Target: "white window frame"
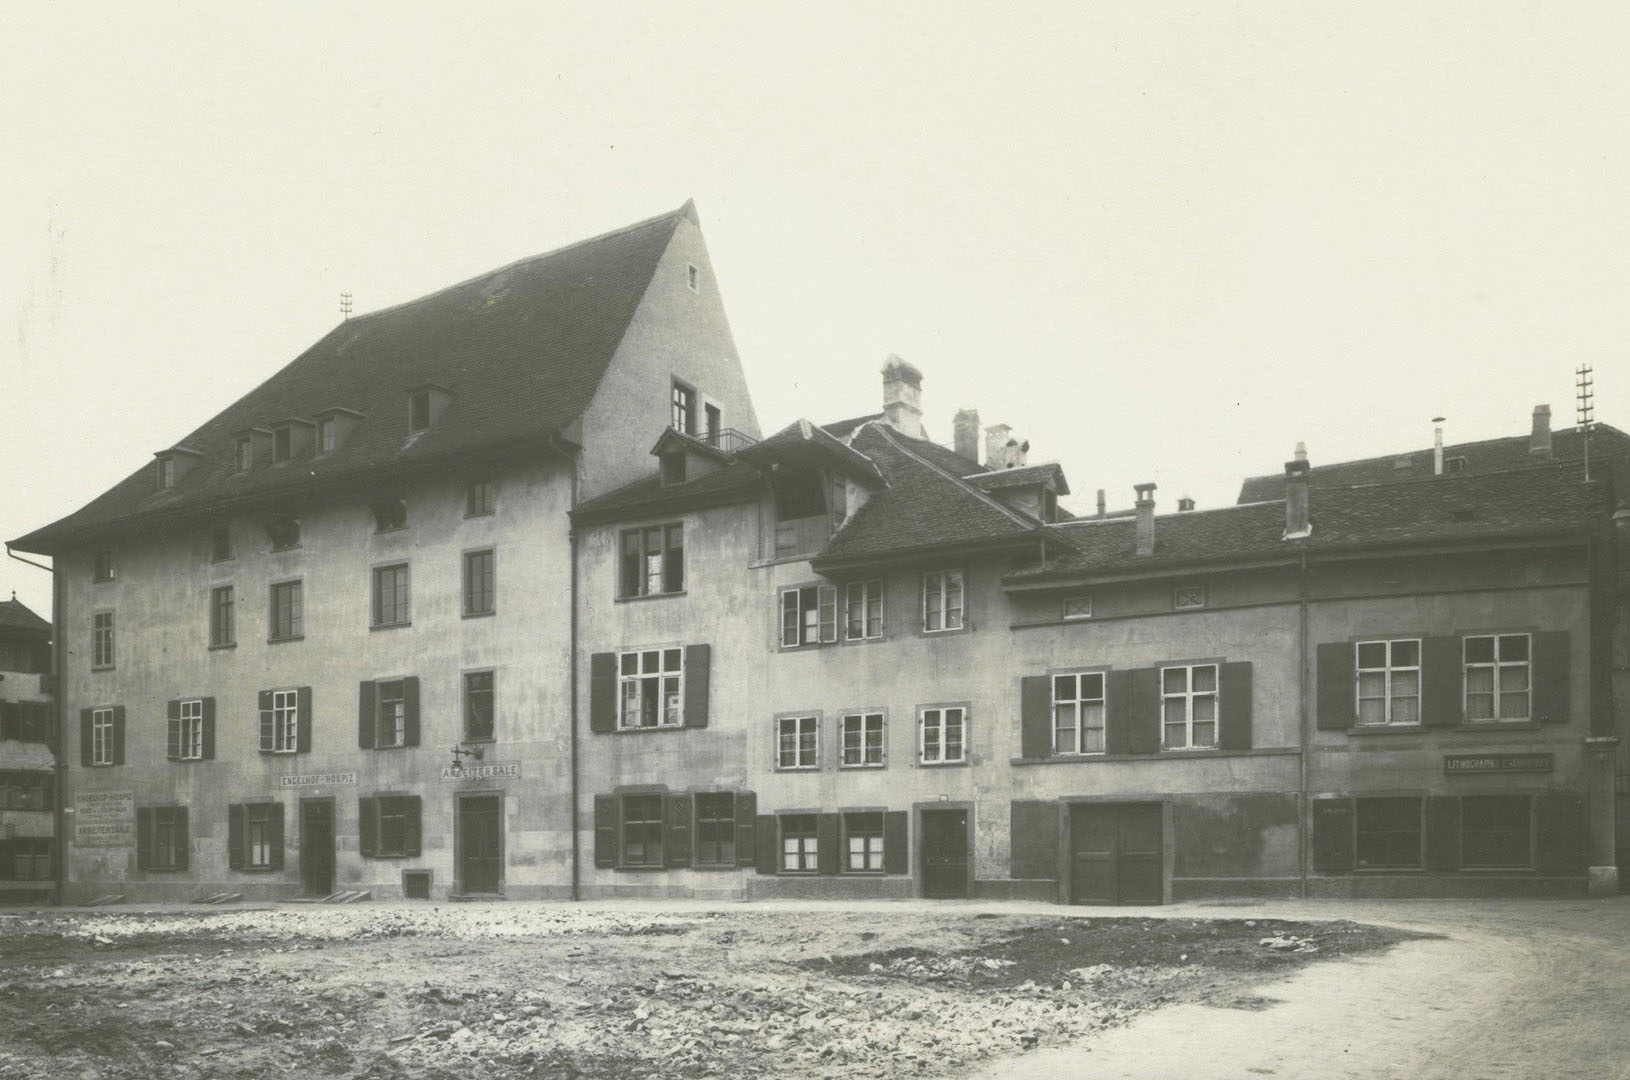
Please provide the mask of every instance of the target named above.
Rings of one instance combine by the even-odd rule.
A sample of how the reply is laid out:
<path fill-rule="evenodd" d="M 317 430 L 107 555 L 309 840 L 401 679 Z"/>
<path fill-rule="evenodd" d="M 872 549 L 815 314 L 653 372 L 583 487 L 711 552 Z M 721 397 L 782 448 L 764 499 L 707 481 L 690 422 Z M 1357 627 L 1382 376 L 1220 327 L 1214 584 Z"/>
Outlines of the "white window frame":
<path fill-rule="evenodd" d="M 697 867 L 732 868 L 736 866 L 737 852 L 737 797 L 735 792 L 708 791 L 695 793 L 693 800 L 693 862 Z M 728 808 L 727 813 L 704 817 L 702 812 L 705 802 L 716 802 Z M 704 821 L 721 835 L 718 840 L 704 840 Z M 703 857 L 704 844 L 710 847 L 717 844 L 718 853 L 709 852 L 712 858 Z"/>
<path fill-rule="evenodd" d="M 618 730 L 629 731 L 684 727 L 685 675 L 685 649 L 681 646 L 665 646 L 654 648 L 623 651 L 617 655 L 618 701 Z M 656 724 L 646 724 L 637 721 L 643 716 L 648 693 L 655 694 L 656 710 Z M 632 702 L 639 710 L 633 723 L 629 723 L 629 706 Z"/>
<path fill-rule="evenodd" d="M 962 630 L 965 626 L 966 586 L 964 572 L 959 569 L 926 572 L 923 576 L 922 609 L 923 633 L 939 633 Z M 931 615 L 938 621 L 939 625 L 931 625 Z M 936 602 L 931 607 L 930 598 Z M 950 604 L 954 595 L 955 605 Z"/>
<path fill-rule="evenodd" d="M 299 714 L 298 691 L 294 689 L 272 690 L 272 724 L 270 753 L 291 754 L 297 752 L 299 740 Z"/>
<path fill-rule="evenodd" d="M 269 586 L 269 628 L 268 639 L 272 642 L 298 640 L 303 637 L 303 583 L 301 579 L 289 581 L 275 582 Z M 287 628 L 279 625 L 279 595 L 287 595 L 289 599 L 289 618 Z M 287 629 L 288 633 L 278 633 L 282 629 Z"/>
<path fill-rule="evenodd" d="M 93 709 L 91 716 L 91 765 L 96 766 L 114 765 L 114 750 L 115 710 L 110 707 Z"/>
<path fill-rule="evenodd" d="M 1207 591 L 1204 585 L 1177 586 L 1173 590 L 1173 610 L 1197 610 L 1204 609 L 1207 605 Z"/>
<path fill-rule="evenodd" d="M 1401 726 L 1414 727 L 1421 725 L 1422 685 L 1422 640 L 1418 638 L 1397 638 L 1393 639 L 1373 639 L 1355 642 L 1354 651 L 1354 718 L 1358 726 L 1371 727 Z M 1396 719 L 1394 711 L 1394 700 L 1407 700 L 1410 695 L 1394 693 L 1394 676 L 1413 673 L 1415 685 L 1415 719 Z M 1376 696 L 1364 694 L 1363 683 L 1365 674 L 1383 676 L 1383 720 L 1366 722 L 1363 717 L 1363 703 L 1367 700 L 1377 700 Z M 1385 650 L 1384 664 L 1379 667 L 1362 665 L 1362 651 L 1365 646 L 1382 646 Z M 1414 646 L 1416 664 L 1394 664 L 1394 645 L 1410 644 Z"/>
<path fill-rule="evenodd" d="M 1061 618 L 1069 621 L 1090 619 L 1093 615 L 1092 595 L 1088 594 L 1065 597 L 1061 602 Z"/>
<path fill-rule="evenodd" d="M 159 459 L 159 488 L 164 489 L 169 489 L 174 487 L 176 483 L 176 462 L 174 458 L 168 456 Z"/>
<path fill-rule="evenodd" d="M 277 816 L 271 808 L 279 804 L 270 802 L 244 803 L 244 868 L 249 869 L 269 869 L 272 865 L 272 838 L 270 826 Z"/>
<path fill-rule="evenodd" d="M 884 595 L 882 578 L 847 582 L 844 588 L 844 637 L 846 641 L 878 640 L 884 636 Z M 860 633 L 854 633 L 858 626 Z"/>
<path fill-rule="evenodd" d="M 779 593 L 780 643 L 782 648 L 795 648 L 836 643 L 838 630 L 837 591 L 835 584 L 806 584 L 782 588 Z M 812 595 L 814 604 L 808 603 Z"/>
<path fill-rule="evenodd" d="M 1107 672 L 1102 670 L 1081 670 L 1055 673 L 1051 677 L 1052 707 L 1052 742 L 1054 754 L 1070 756 L 1083 755 L 1101 755 L 1107 752 Z M 1067 728 L 1074 735 L 1074 749 L 1066 749 L 1060 746 L 1059 732 Z M 1083 749 L 1088 731 L 1096 731 L 1099 748 L 1090 750 Z M 1092 706 L 1096 706 L 1096 724 L 1086 724 Z M 1061 686 L 1067 679 L 1071 685 L 1068 696 L 1060 696 Z M 1089 693 L 1089 680 L 1096 680 L 1096 696 Z M 1066 717 L 1069 723 L 1061 723 L 1061 717 Z"/>
<path fill-rule="evenodd" d="M 1162 749 L 1169 751 L 1214 750 L 1220 745 L 1220 664 L 1213 662 L 1161 666 L 1159 690 L 1161 697 L 1159 713 Z M 1184 742 L 1177 746 L 1167 741 L 1167 702 L 1178 701 L 1183 703 Z M 1210 669 L 1212 686 L 1211 690 L 1195 690 L 1195 671 Z M 1175 692 L 1168 689 L 1167 673 L 1181 670 L 1185 673 L 1183 689 Z M 1212 729 L 1212 741 L 1208 743 L 1196 743 L 1194 734 L 1196 725 L 1209 723 Z M 1196 719 L 1196 703 L 1205 700 L 1211 701 L 1211 717 Z"/>
<path fill-rule="evenodd" d="M 968 760 L 969 728 L 966 705 L 934 705 L 920 707 L 918 713 L 918 764 L 965 764 Z M 954 727 L 957 733 L 957 753 L 953 757 L 949 752 L 949 735 Z M 931 751 L 930 731 L 934 734 Z"/>
<path fill-rule="evenodd" d="M 844 873 L 884 873 L 886 818 L 882 811 L 847 811 L 842 814 L 841 822 L 844 844 L 844 856 L 843 869 Z M 857 834 L 851 831 L 851 819 L 860 817 L 877 818 L 877 831 Z"/>
<path fill-rule="evenodd" d="M 407 724 L 405 679 L 387 679 L 375 681 L 375 734 L 374 746 L 381 749 L 402 747 L 406 745 L 406 730 Z M 393 687 L 397 696 L 387 698 L 386 687 Z"/>
<path fill-rule="evenodd" d="M 337 421 L 332 417 L 325 417 L 318 420 L 316 437 L 317 449 L 318 454 L 327 454 L 333 452 L 337 447 Z"/>
<path fill-rule="evenodd" d="M 179 730 L 180 734 L 179 755 L 180 760 L 201 760 L 203 756 L 203 699 L 184 699 L 179 702 Z"/>
<path fill-rule="evenodd" d="M 1533 642 L 1531 634 L 1525 632 L 1505 634 L 1475 634 L 1462 637 L 1462 684 L 1463 690 L 1462 715 L 1466 722 L 1482 725 L 1530 723 L 1533 715 Z M 1528 697 L 1528 706 L 1522 716 L 1502 716 L 1501 698 L 1506 695 L 1520 695 Z M 1491 640 L 1494 647 L 1492 661 L 1473 661 L 1469 659 L 1470 643 L 1475 640 Z M 1502 659 L 1502 641 L 1519 638 L 1525 640 L 1525 659 L 1512 661 Z M 1504 689 L 1501 685 L 1503 672 L 1523 669 L 1526 674 L 1523 689 Z M 1490 699 L 1491 716 L 1473 719 L 1471 715 L 1470 702 L 1474 694 Z M 1473 671 L 1486 671 L 1490 673 L 1491 685 L 1489 690 L 1472 691 L 1471 686 Z"/>
<path fill-rule="evenodd" d="M 409 563 L 403 562 L 376 566 L 371 569 L 372 588 L 371 603 L 371 626 L 377 628 L 394 627 L 411 625 L 411 572 Z M 390 592 L 392 600 L 389 613 L 385 610 L 383 585 L 384 577 L 387 573 L 391 578 Z"/>
<path fill-rule="evenodd" d="M 845 769 L 877 769 L 887 767 L 887 727 L 885 714 L 881 710 L 849 712 L 841 715 L 839 727 L 839 766 Z M 851 760 L 851 747 L 856 751 L 857 760 Z M 868 737 L 875 733 L 875 739 Z"/>
<path fill-rule="evenodd" d="M 114 668 L 116 663 L 114 611 L 109 610 L 93 612 L 92 670 L 104 670 Z"/>
<path fill-rule="evenodd" d="M 252 468 L 254 455 L 252 437 L 240 437 L 235 441 L 234 454 L 235 471 L 240 474 L 249 472 Z"/>
<path fill-rule="evenodd" d="M 776 717 L 775 767 L 777 771 L 811 771 L 819 768 L 820 748 L 820 714 L 790 714 Z M 789 757 L 789 737 L 791 753 Z"/>
<path fill-rule="evenodd" d="M 818 816 L 814 814 L 779 814 L 777 818 L 777 833 L 779 841 L 779 855 L 778 872 L 790 874 L 815 874 L 819 872 L 819 835 Z M 786 824 L 787 818 L 808 819 L 815 825 L 814 830 L 807 833 L 788 834 Z"/>

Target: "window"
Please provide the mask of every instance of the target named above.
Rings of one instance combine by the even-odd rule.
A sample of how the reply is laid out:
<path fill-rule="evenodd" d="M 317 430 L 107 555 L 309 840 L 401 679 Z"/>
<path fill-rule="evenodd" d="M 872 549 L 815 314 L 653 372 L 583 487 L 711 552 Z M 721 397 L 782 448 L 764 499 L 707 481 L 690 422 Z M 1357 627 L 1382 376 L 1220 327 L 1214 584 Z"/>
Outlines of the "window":
<path fill-rule="evenodd" d="M 370 503 L 376 526 L 376 532 L 389 532 L 406 528 L 408 518 L 405 500 L 398 498 L 387 498 Z"/>
<path fill-rule="evenodd" d="M 659 794 L 622 797 L 622 829 L 621 864 L 625 866 L 663 866 L 663 797 Z"/>
<path fill-rule="evenodd" d="M 299 580 L 274 584 L 270 587 L 269 640 L 278 641 L 297 639 L 303 636 L 302 584 Z"/>
<path fill-rule="evenodd" d="M 1218 746 L 1218 668 L 1214 663 L 1163 668 L 1161 674 L 1162 684 L 1163 747 L 1168 750 L 1214 748 Z"/>
<path fill-rule="evenodd" d="M 0 739 L 9 739 L 24 742 L 54 742 L 54 727 L 52 711 L 46 702 L 11 702 L 0 704 Z M 18 670 L 0 663 L 0 670 Z"/>
<path fill-rule="evenodd" d="M 696 841 L 695 860 L 698 866 L 734 866 L 736 862 L 736 834 L 735 799 L 733 793 L 697 793 L 695 798 Z"/>
<path fill-rule="evenodd" d="M 845 638 L 851 641 L 882 638 L 883 632 L 883 596 L 881 579 L 861 582 L 850 582 L 845 587 Z"/>
<path fill-rule="evenodd" d="M 374 745 L 381 748 L 406 746 L 407 726 L 407 704 L 404 683 L 400 680 L 376 682 L 375 735 Z"/>
<path fill-rule="evenodd" d="M 495 673 L 490 671 L 464 673 L 464 697 L 465 739 L 475 741 L 492 740 L 495 736 Z"/>
<path fill-rule="evenodd" d="M 671 426 L 675 431 L 685 434 L 696 434 L 696 418 L 695 413 L 696 399 L 695 390 L 677 381 L 672 382 L 671 413 Z"/>
<path fill-rule="evenodd" d="M 1095 754 L 1105 752 L 1105 675 L 1100 672 L 1057 675 L 1053 677 L 1053 751 L 1058 754 Z"/>
<path fill-rule="evenodd" d="M 273 463 L 287 462 L 292 457 L 292 429 L 287 426 L 281 426 L 273 429 Z"/>
<path fill-rule="evenodd" d="M 373 591 L 372 626 L 383 627 L 407 625 L 410 620 L 409 595 L 409 567 L 403 564 L 375 568 L 373 572 Z"/>
<path fill-rule="evenodd" d="M 777 768 L 782 770 L 813 769 L 818 766 L 818 716 L 788 716 L 777 718 Z"/>
<path fill-rule="evenodd" d="M 411 393 L 409 403 L 410 407 L 409 426 L 410 433 L 425 430 L 431 425 L 431 398 L 428 390 L 422 390 Z"/>
<path fill-rule="evenodd" d="M 336 447 L 336 421 L 331 417 L 324 417 L 318 421 L 317 430 L 317 438 L 318 452 L 324 454 L 331 453 Z"/>
<path fill-rule="evenodd" d="M 1530 640 L 1527 634 L 1468 637 L 1464 639 L 1465 681 L 1465 717 L 1470 722 L 1497 721 L 1527 721 L 1530 716 Z"/>
<path fill-rule="evenodd" d="M 112 552 L 103 551 L 96 553 L 93 557 L 93 583 L 100 583 L 113 581 L 115 576 Z"/>
<path fill-rule="evenodd" d="M 1422 646 L 1417 638 L 1404 640 L 1359 642 L 1356 646 L 1358 723 L 1362 725 L 1416 725 L 1421 723 L 1420 693 L 1421 683 L 1420 659 Z"/>
<path fill-rule="evenodd" d="M 715 447 L 719 446 L 722 430 L 722 413 L 720 407 L 714 404 L 709 403 L 704 405 L 705 439 L 708 444 Z"/>
<path fill-rule="evenodd" d="M 254 869 L 269 869 L 281 864 L 282 830 L 282 805 L 277 803 L 251 803 L 244 806 L 245 836 L 244 866 Z"/>
<path fill-rule="evenodd" d="M 1205 588 L 1201 586 L 1184 586 L 1174 589 L 1173 596 L 1173 607 L 1177 610 L 1205 608 L 1206 604 Z"/>
<path fill-rule="evenodd" d="M 484 551 L 466 552 L 463 558 L 464 615 L 470 616 L 495 613 L 495 552 L 489 549 Z"/>
<path fill-rule="evenodd" d="M 626 598 L 682 592 L 684 588 L 683 527 L 680 523 L 622 531 L 621 537 L 622 558 L 619 597 Z"/>
<path fill-rule="evenodd" d="M 836 609 L 836 587 L 828 585 L 813 585 L 786 589 L 781 592 L 782 627 L 781 647 L 793 647 L 836 642 L 837 638 Z"/>
<path fill-rule="evenodd" d="M 619 698 L 622 704 L 619 725 L 624 730 L 646 728 L 683 726 L 683 663 L 684 651 L 681 647 L 621 653 L 619 660 Z"/>
<path fill-rule="evenodd" d="M 299 547 L 301 543 L 301 533 L 299 521 L 291 515 L 274 519 L 267 524 L 267 531 L 273 551 L 287 550 Z"/>
<path fill-rule="evenodd" d="M 1062 603 L 1062 617 L 1067 620 L 1091 618 L 1093 611 L 1092 600 L 1091 596 L 1066 597 Z"/>
<path fill-rule="evenodd" d="M 660 481 L 663 486 L 671 486 L 685 482 L 687 475 L 687 463 L 685 451 L 680 450 L 662 453 L 660 460 Z"/>
<path fill-rule="evenodd" d="M 261 709 L 260 724 L 260 751 L 266 753 L 294 753 L 298 751 L 300 738 L 298 690 L 276 690 L 262 693 L 263 699 L 269 700 L 269 708 Z"/>
<path fill-rule="evenodd" d="M 12 856 L 10 869 L 14 880 L 24 881 L 28 880 L 43 881 L 52 880 L 51 853 L 52 842 L 50 838 L 16 838 L 10 841 Z"/>
<path fill-rule="evenodd" d="M 176 481 L 176 460 L 172 457 L 165 457 L 158 460 L 159 482 L 159 488 L 164 489 L 174 488 Z"/>
<path fill-rule="evenodd" d="M 1532 864 L 1531 799 L 1527 796 L 1466 796 L 1461 799 L 1461 866 L 1468 868 L 1508 868 L 1527 867 Z"/>
<path fill-rule="evenodd" d="M 1355 865 L 1359 868 L 1419 868 L 1422 864 L 1422 800 L 1417 797 L 1382 797 L 1355 799 Z"/>
<path fill-rule="evenodd" d="M 884 749 L 884 717 L 882 713 L 845 714 L 841 720 L 841 766 L 847 768 L 881 767 L 885 764 Z"/>
<path fill-rule="evenodd" d="M 143 869 L 160 870 L 183 870 L 188 867 L 187 848 L 188 844 L 187 809 L 181 806 L 158 806 L 139 809 L 138 814 L 138 866 Z"/>
<path fill-rule="evenodd" d="M 381 795 L 359 799 L 359 846 L 363 855 L 370 857 L 407 857 L 421 854 L 421 805 L 419 797 L 399 795 Z"/>
<path fill-rule="evenodd" d="M 848 813 L 843 815 L 843 825 L 847 850 L 846 870 L 850 872 L 879 872 L 883 871 L 884 831 L 884 815 L 880 812 Z"/>
<path fill-rule="evenodd" d="M 230 561 L 234 556 L 230 528 L 224 525 L 213 527 L 210 532 L 210 557 L 212 562 Z"/>
<path fill-rule="evenodd" d="M 466 516 L 471 517 L 489 515 L 495 513 L 497 482 L 488 478 L 471 482 L 467 490 Z"/>
<path fill-rule="evenodd" d="M 0 809 L 39 811 L 52 810 L 53 777 L 51 773 L 19 770 L 0 773 Z"/>
<path fill-rule="evenodd" d="M 182 760 L 198 760 L 204 758 L 204 703 L 202 699 L 192 699 L 179 701 L 178 744 L 176 758 Z"/>
<path fill-rule="evenodd" d="M 962 629 L 964 622 L 964 582 L 962 571 L 946 571 L 924 574 L 923 627 L 926 632 Z"/>
<path fill-rule="evenodd" d="M 214 587 L 211 591 L 210 622 L 210 646 L 215 647 L 232 646 L 235 642 L 234 590 L 231 585 Z"/>
<path fill-rule="evenodd" d="M 782 815 L 778 817 L 782 846 L 782 856 L 781 869 L 786 872 L 801 873 L 814 873 L 818 871 L 818 828 L 817 815 Z"/>
<path fill-rule="evenodd" d="M 112 668 L 115 663 L 114 614 L 110 611 L 93 613 L 92 658 L 92 670 Z"/>
<path fill-rule="evenodd" d="M 687 264 L 687 285 L 690 290 L 697 293 L 699 289 L 700 270 L 695 264 Z"/>
<path fill-rule="evenodd" d="M 935 707 L 920 710 L 919 761 L 924 764 L 961 763 L 966 761 L 966 710 L 961 707 Z"/>
<path fill-rule="evenodd" d="M 235 470 L 240 473 L 248 472 L 253 464 L 253 445 L 251 437 L 240 437 L 235 440 L 234 451 Z"/>
<path fill-rule="evenodd" d="M 111 708 L 92 709 L 90 726 L 91 742 L 90 764 L 94 766 L 116 765 L 115 710 Z"/>

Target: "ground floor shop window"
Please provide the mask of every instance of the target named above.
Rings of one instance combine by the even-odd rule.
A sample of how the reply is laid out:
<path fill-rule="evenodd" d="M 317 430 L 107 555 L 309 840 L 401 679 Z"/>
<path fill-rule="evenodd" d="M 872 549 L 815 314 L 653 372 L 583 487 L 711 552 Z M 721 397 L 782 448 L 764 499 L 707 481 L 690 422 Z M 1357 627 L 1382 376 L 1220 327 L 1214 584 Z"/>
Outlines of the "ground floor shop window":
<path fill-rule="evenodd" d="M 818 849 L 817 815 L 809 814 L 783 815 L 779 818 L 782 848 L 782 870 L 786 872 L 801 872 L 814 873 L 818 871 L 817 853 Z"/>
<path fill-rule="evenodd" d="M 188 868 L 188 816 L 186 807 L 178 806 L 139 807 L 137 813 L 137 851 L 139 868 L 153 870 L 184 870 Z"/>
<path fill-rule="evenodd" d="M 847 852 L 846 870 L 853 872 L 882 872 L 884 868 L 884 815 L 880 812 L 845 813 L 843 821 Z"/>
<path fill-rule="evenodd" d="M 284 864 L 284 809 L 282 803 L 272 802 L 235 804 L 228 807 L 229 866 L 234 869 L 265 870 L 280 870 Z"/>
<path fill-rule="evenodd" d="M 410 857 L 419 855 L 421 848 L 421 799 L 417 796 L 393 795 L 359 798 L 359 825 L 361 854 L 373 857 Z"/>
<path fill-rule="evenodd" d="M 736 862 L 736 821 L 735 798 L 732 793 L 698 793 L 695 797 L 696 846 L 695 857 L 697 866 L 734 866 Z"/>
<path fill-rule="evenodd" d="M 52 841 L 48 838 L 16 838 L 4 843 L 9 850 L 0 868 L 12 881 L 48 881 L 52 879 Z"/>
<path fill-rule="evenodd" d="M 622 803 L 622 866 L 663 866 L 663 800 L 660 794 L 623 797 Z"/>
<path fill-rule="evenodd" d="M 1461 865 L 1467 868 L 1510 868 L 1527 867 L 1532 864 L 1532 799 L 1527 796 L 1468 796 L 1461 799 Z"/>
<path fill-rule="evenodd" d="M 1355 840 L 1356 866 L 1361 869 L 1391 868 L 1402 869 L 1419 869 L 1422 865 L 1422 800 L 1416 797 L 1357 798 L 1355 810 Z"/>

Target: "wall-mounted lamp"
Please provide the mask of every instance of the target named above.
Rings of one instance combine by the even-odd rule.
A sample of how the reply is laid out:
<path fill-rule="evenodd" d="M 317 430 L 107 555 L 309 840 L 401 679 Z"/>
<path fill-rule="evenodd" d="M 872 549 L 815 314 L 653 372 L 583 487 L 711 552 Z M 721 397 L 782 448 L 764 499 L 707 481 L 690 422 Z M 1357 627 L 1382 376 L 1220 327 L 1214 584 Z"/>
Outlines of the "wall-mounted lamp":
<path fill-rule="evenodd" d="M 483 748 L 478 746 L 471 749 L 466 749 L 455 744 L 452 750 L 452 768 L 458 771 L 462 766 L 462 758 L 468 757 L 480 762 L 483 758 Z"/>

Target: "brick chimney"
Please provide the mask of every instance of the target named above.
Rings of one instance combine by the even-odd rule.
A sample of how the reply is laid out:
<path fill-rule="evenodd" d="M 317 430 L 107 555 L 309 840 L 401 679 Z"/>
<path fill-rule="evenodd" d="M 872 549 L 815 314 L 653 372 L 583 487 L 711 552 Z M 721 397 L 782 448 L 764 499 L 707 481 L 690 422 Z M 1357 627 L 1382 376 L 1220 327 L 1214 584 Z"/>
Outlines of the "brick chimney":
<path fill-rule="evenodd" d="M 1534 408 L 1532 416 L 1532 430 L 1529 449 L 1535 460 L 1549 460 L 1552 455 L 1552 434 L 1550 424 L 1550 407 L 1546 404 L 1540 404 Z"/>
<path fill-rule="evenodd" d="M 1096 496 L 1096 518 L 1102 519 L 1106 517 L 1106 493 L 1105 489 L 1097 489 Z"/>
<path fill-rule="evenodd" d="M 1008 445 L 1011 441 L 1011 428 L 1008 424 L 999 423 L 985 428 L 985 465 L 987 469 L 996 470 L 1006 468 L 1008 463 Z"/>
<path fill-rule="evenodd" d="M 1293 459 L 1285 464 L 1286 489 L 1286 526 L 1283 539 L 1298 539 L 1310 536 L 1311 530 L 1309 503 L 1309 464 L 1304 443 L 1298 442 Z"/>
<path fill-rule="evenodd" d="M 901 433 L 914 438 L 925 438 L 925 433 L 921 420 L 922 412 L 920 405 L 922 373 L 914 366 L 894 354 L 890 354 L 882 370 L 884 395 L 883 406 L 886 422 Z"/>
<path fill-rule="evenodd" d="M 1157 485 L 1152 482 L 1135 485 L 1136 498 L 1135 507 L 1135 554 L 1139 556 L 1153 555 L 1155 540 L 1155 502 L 1153 494 Z"/>
<path fill-rule="evenodd" d="M 963 409 L 956 413 L 953 420 L 953 449 L 960 455 L 976 463 L 979 463 L 979 438 L 980 428 L 978 411 L 971 409 Z"/>

